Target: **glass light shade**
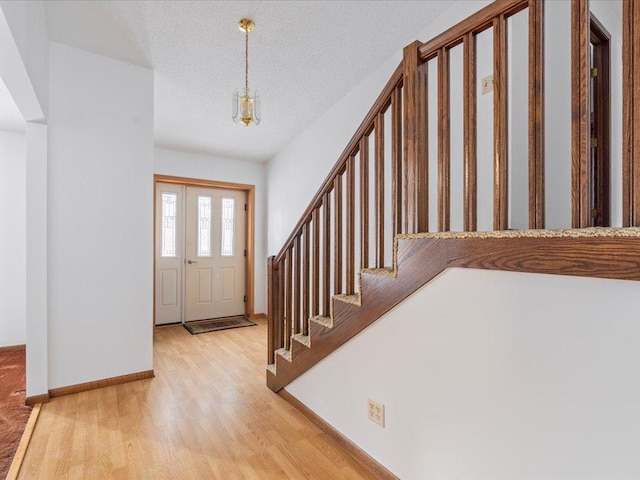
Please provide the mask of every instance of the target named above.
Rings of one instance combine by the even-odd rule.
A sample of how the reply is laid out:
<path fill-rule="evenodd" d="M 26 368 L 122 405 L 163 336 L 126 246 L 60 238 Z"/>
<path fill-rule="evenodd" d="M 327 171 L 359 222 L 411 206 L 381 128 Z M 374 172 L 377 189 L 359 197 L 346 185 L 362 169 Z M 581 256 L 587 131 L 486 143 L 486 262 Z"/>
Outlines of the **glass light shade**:
<path fill-rule="evenodd" d="M 244 95 L 240 95 L 237 90 L 233 95 L 232 108 L 232 118 L 235 123 L 240 122 L 247 126 L 253 123 L 257 126 L 260 122 L 261 118 L 260 100 L 257 93 L 252 97 L 250 90 L 245 90 Z"/>

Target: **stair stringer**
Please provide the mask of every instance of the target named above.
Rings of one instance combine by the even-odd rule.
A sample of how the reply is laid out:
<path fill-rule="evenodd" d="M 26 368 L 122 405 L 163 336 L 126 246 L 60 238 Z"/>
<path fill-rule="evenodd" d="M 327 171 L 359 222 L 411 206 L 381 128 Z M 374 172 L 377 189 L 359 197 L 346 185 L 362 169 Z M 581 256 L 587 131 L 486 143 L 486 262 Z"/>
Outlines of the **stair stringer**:
<path fill-rule="evenodd" d="M 267 369 L 267 385 L 274 391 L 278 391 L 356 335 L 445 269 L 447 262 L 445 241 L 438 239 L 405 239 L 398 237 L 394 243 L 394 260 L 392 269 L 363 269 L 359 275 L 359 293 L 355 295 L 334 295 L 331 302 L 331 317 L 313 317 L 309 319 L 309 336 L 293 335 L 290 350 L 281 349 L 276 352 L 274 365 L 269 365 Z"/>
<path fill-rule="evenodd" d="M 267 368 L 267 383 L 272 390 L 278 391 L 335 350 L 447 268 L 453 267 L 631 280 L 640 281 L 640 227 L 621 228 L 595 228 L 560 230 L 533 230 L 478 232 L 448 232 L 429 234 L 401 234 L 395 238 L 393 269 L 387 272 L 362 270 L 359 279 L 359 302 L 352 297 L 337 296 L 332 299 L 331 319 L 311 319 L 309 338 L 293 338 L 290 351 L 277 353 L 274 364 Z"/>

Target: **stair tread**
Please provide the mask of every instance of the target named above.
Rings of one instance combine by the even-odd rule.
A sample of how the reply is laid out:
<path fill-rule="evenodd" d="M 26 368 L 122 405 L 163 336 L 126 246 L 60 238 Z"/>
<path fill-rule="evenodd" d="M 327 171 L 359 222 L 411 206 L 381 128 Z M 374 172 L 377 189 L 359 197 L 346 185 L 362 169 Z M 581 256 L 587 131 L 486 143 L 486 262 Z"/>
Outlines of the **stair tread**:
<path fill-rule="evenodd" d="M 292 337 L 292 338 L 307 347 L 310 348 L 311 344 L 311 339 L 310 335 L 306 335 L 300 333 L 296 334 Z"/>
<path fill-rule="evenodd" d="M 346 294 L 339 294 L 333 296 L 333 299 L 347 303 L 359 306 L 361 306 L 361 298 L 359 294 L 348 295 Z"/>
<path fill-rule="evenodd" d="M 266 368 L 267 368 L 267 372 L 268 371 L 274 375 L 277 375 L 277 371 L 276 366 L 275 364 L 268 364 Z"/>
<path fill-rule="evenodd" d="M 286 360 L 290 362 L 292 361 L 292 358 L 291 353 L 288 349 L 284 348 L 283 348 L 276 350 L 276 354 L 281 356 L 282 357 Z"/>
<path fill-rule="evenodd" d="M 310 318 L 310 321 L 313 322 L 317 323 L 328 328 L 332 328 L 333 326 L 333 322 L 331 318 L 329 317 L 319 316 L 315 316 Z"/>
<path fill-rule="evenodd" d="M 396 271 L 392 268 L 390 267 L 386 267 L 384 268 L 370 268 L 362 269 L 361 272 L 363 273 L 375 275 L 387 276 L 392 277 L 396 277 L 397 275 Z"/>

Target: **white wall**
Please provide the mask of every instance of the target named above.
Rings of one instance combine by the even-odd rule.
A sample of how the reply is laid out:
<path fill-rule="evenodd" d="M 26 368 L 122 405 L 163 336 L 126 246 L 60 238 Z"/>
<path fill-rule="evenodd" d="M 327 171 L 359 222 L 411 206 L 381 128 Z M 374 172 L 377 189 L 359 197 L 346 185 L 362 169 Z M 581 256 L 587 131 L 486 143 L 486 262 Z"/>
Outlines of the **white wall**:
<path fill-rule="evenodd" d="M 49 45 L 44 7 L 42 1 L 34 0 L 0 0 L 0 36 L 3 46 L 0 50 L 0 73 L 12 94 L 25 119 L 29 121 L 41 121 L 47 118 L 49 94 L 48 64 L 49 60 L 48 51 Z M 17 50 L 17 55 L 9 54 L 9 48 Z"/>
<path fill-rule="evenodd" d="M 266 313 L 266 253 L 265 249 L 266 217 L 266 200 L 264 166 L 260 163 L 236 160 L 178 151 L 162 148 L 156 148 L 154 156 L 154 173 L 166 175 L 255 185 L 255 263 L 254 270 L 255 286 L 254 313 Z"/>
<path fill-rule="evenodd" d="M 0 346 L 26 344 L 26 176 L 25 133 L 0 131 L 0 326 Z"/>
<path fill-rule="evenodd" d="M 48 369 L 47 256 L 47 130 L 45 123 L 48 109 L 49 87 L 49 46 L 44 9 L 41 1 L 11 1 L 1 0 L 0 5 L 0 75 L 26 122 L 26 286 L 26 341 L 27 345 L 26 372 L 26 395 L 30 397 L 47 393 L 48 387 Z"/>
<path fill-rule="evenodd" d="M 49 388 L 53 388 L 152 369 L 152 346 L 153 150 L 153 74 L 150 70 L 55 43 L 50 44 L 49 186 L 48 245 L 49 279 Z"/>
<path fill-rule="evenodd" d="M 640 443 L 640 388 L 636 380 L 640 374 L 640 359 L 637 349 L 640 327 L 635 313 L 640 306 L 640 283 L 636 282 L 474 270 L 451 269 L 434 280 L 286 388 L 293 395 L 402 479 L 448 478 L 469 479 L 628 479 L 640 477 L 637 447 Z M 366 418 L 368 397 L 386 405 L 386 425 L 384 430 Z"/>
<path fill-rule="evenodd" d="M 277 253 L 328 173 L 334 164 L 402 58 L 402 48 L 397 53 L 367 77 L 355 88 L 312 123 L 267 163 L 267 197 L 268 219 L 267 251 L 269 255 Z M 487 5 L 489 1 L 457 1 L 442 15 L 415 37 L 418 39 L 427 40 Z"/>
<path fill-rule="evenodd" d="M 26 122 L 25 134 L 26 140 L 26 306 L 27 349 L 26 354 L 26 392 L 27 398 L 48 393 L 48 244 L 47 226 L 48 222 L 48 125 L 31 122 Z"/>

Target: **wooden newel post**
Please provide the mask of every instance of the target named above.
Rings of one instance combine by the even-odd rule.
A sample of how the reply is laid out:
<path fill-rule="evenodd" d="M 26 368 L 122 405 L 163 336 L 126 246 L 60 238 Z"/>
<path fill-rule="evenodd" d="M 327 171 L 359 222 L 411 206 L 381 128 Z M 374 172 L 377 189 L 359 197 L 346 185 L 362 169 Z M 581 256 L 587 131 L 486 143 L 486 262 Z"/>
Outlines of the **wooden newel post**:
<path fill-rule="evenodd" d="M 279 324 L 282 319 L 277 319 L 279 292 L 279 277 L 275 260 L 275 256 L 268 257 L 267 275 L 268 273 L 267 284 L 268 290 L 267 294 L 268 338 L 268 364 L 273 364 L 275 361 L 275 352 L 280 346 L 278 344 L 280 337 L 277 333 L 280 331 Z"/>
<path fill-rule="evenodd" d="M 404 151 L 404 187 L 406 206 L 405 233 L 428 232 L 428 168 L 426 155 L 427 149 L 426 112 L 426 93 L 425 89 L 426 77 L 419 69 L 421 64 L 419 47 L 423 44 L 417 41 L 404 48 L 403 59 Z"/>

